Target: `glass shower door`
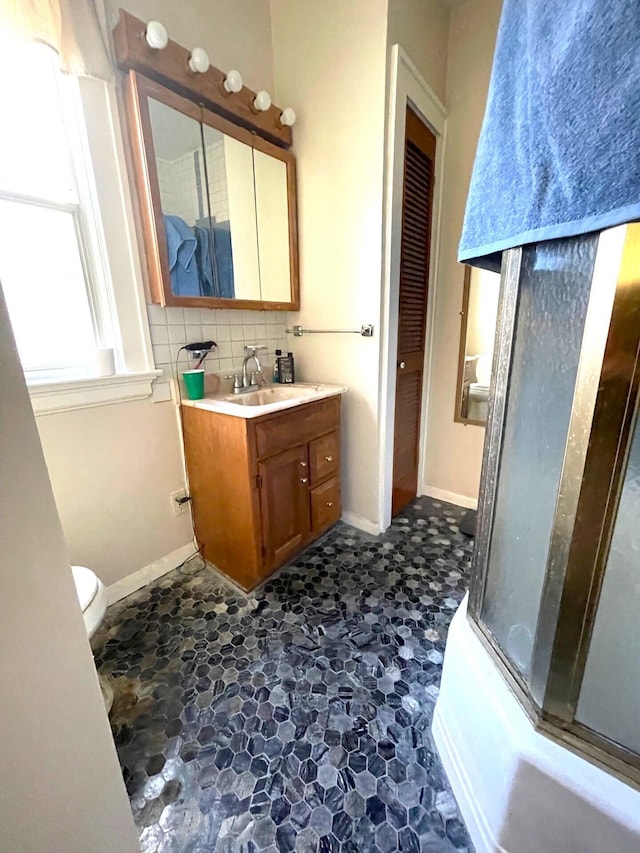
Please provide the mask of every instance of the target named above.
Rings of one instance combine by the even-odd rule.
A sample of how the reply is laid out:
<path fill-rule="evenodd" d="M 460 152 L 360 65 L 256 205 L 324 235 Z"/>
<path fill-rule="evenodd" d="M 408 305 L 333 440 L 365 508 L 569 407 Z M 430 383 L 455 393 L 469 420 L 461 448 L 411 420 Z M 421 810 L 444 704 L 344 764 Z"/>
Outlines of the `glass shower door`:
<path fill-rule="evenodd" d="M 468 612 L 472 622 L 530 716 L 557 739 L 640 784 L 640 726 L 637 719 L 640 682 L 640 426 L 640 222 L 598 233 L 522 247 L 508 252 L 503 265 L 496 354 L 487 431 Z"/>
<path fill-rule="evenodd" d="M 624 747 L 640 754 L 640 715 L 638 705 L 640 693 L 640 431 L 636 413 L 636 422 L 623 484 L 583 678 L 576 715 L 577 721 Z"/>
<path fill-rule="evenodd" d="M 488 554 L 488 570 L 481 618 L 503 651 L 525 679 L 529 678 L 534 641 L 562 467 L 598 238 L 589 234 L 567 243 L 556 241 L 530 246 L 523 249 L 503 434 L 493 521 Z"/>

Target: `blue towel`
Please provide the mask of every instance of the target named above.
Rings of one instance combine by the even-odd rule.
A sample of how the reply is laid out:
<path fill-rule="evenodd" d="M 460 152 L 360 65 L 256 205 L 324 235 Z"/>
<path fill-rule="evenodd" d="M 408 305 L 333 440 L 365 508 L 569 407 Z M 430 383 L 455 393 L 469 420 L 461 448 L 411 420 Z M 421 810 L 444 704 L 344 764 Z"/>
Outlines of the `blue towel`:
<path fill-rule="evenodd" d="M 640 5 L 637 0 L 504 0 L 488 100 L 468 197 L 458 260 L 498 270 L 502 250 L 519 245 L 591 232 L 640 218 Z"/>
<path fill-rule="evenodd" d="M 217 273 L 217 279 L 219 291 L 219 295 L 224 298 L 235 298 L 235 293 L 233 259 L 232 243 L 230 229 L 230 221 L 218 223 L 213 227 L 214 249 Z"/>
<path fill-rule="evenodd" d="M 171 278 L 171 288 L 174 295 L 185 296 L 200 296 L 200 280 L 197 261 L 195 257 L 197 242 L 192 229 L 180 217 L 173 215 L 164 215 L 164 220 L 167 242 L 169 266 Z"/>
<path fill-rule="evenodd" d="M 193 229 L 196 240 L 196 259 L 199 277 L 200 291 L 200 295 L 212 297 L 218 295 L 215 284 L 214 277 L 213 257 L 212 246 L 212 233 L 209 227 L 203 227 L 198 224 Z"/>

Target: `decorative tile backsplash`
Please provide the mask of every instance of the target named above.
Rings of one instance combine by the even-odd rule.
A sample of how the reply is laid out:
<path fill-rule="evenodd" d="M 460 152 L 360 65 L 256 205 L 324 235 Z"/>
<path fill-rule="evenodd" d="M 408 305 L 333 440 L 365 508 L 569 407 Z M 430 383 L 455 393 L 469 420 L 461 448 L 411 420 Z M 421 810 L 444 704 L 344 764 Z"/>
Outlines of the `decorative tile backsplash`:
<path fill-rule="evenodd" d="M 288 315 L 284 312 L 163 307 L 158 305 L 147 305 L 154 359 L 157 368 L 163 371 L 163 379 L 175 378 L 176 362 L 180 348 L 188 343 L 212 340 L 218 344 L 218 348 L 207 357 L 204 363 L 206 373 L 228 374 L 241 369 L 245 344 L 267 345 L 267 351 L 259 355 L 265 371 L 265 378 L 270 381 L 276 349 L 282 349 L 285 353 L 292 345 L 286 333 Z M 178 370 L 188 369 L 196 364 L 185 351 L 179 354 Z"/>

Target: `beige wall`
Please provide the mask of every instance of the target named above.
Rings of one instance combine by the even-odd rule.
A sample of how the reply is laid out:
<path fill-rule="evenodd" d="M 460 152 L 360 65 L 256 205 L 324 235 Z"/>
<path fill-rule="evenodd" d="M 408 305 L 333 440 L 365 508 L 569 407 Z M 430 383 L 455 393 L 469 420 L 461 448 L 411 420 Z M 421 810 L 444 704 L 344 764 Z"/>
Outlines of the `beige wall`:
<path fill-rule="evenodd" d="M 113 583 L 189 542 L 192 535 L 189 513 L 173 517 L 169 495 L 184 485 L 184 480 L 175 407 L 172 403 L 152 403 L 149 399 L 38 417 L 38 425 L 55 497 L 72 562 L 91 567 L 106 585 Z"/>
<path fill-rule="evenodd" d="M 398 41 L 437 93 L 442 96 L 446 79 L 447 11 L 435 0 L 375 0 L 320 0 L 311 6 L 295 0 L 271 0 L 276 94 L 280 103 L 291 103 L 300 115 L 294 134 L 294 149 L 297 157 L 301 279 L 301 310 L 294 321 L 313 328 L 359 328 L 364 322 L 376 325 L 375 338 L 364 339 L 354 335 L 310 336 L 295 340 L 294 349 L 300 378 L 343 383 L 350 389 L 343 399 L 343 505 L 347 521 L 363 521 L 374 529 L 381 523 L 379 501 L 380 358 L 382 303 L 383 198 L 388 45 Z"/>
<path fill-rule="evenodd" d="M 446 95 L 448 26 L 449 13 L 445 4 L 439 0 L 389 0 L 388 17 L 388 45 L 400 44 L 439 99 L 444 102 Z"/>
<path fill-rule="evenodd" d="M 387 0 L 322 0 L 309 4 L 294 0 L 271 0 L 277 101 L 291 104 L 300 116 L 294 132 L 294 150 L 297 157 L 299 232 L 301 280 L 301 310 L 291 321 L 313 328 L 359 328 L 362 323 L 375 323 L 377 335 L 370 340 L 354 335 L 311 335 L 295 340 L 296 371 L 301 379 L 345 383 L 350 390 L 343 400 L 343 509 L 375 525 L 378 513 L 377 499 L 378 487 L 377 444 L 382 238 L 382 218 Z"/>
<path fill-rule="evenodd" d="M 448 110 L 447 136 L 443 181 L 444 188 L 435 321 L 435 333 L 425 460 L 425 491 L 435 489 L 472 499 L 477 499 L 485 428 L 453 423 L 464 268 L 456 260 L 468 188 L 485 105 L 501 6 L 500 0 L 467 0 L 465 4 L 451 8 L 450 17 L 446 105 Z"/>
<path fill-rule="evenodd" d="M 133 853 L 139 846 L 78 602 L 24 379 L 0 289 L 0 480 L 3 489 L 0 495 L 0 684 L 0 719 L 2 723 L 2 786 L 0 792 L 0 850 L 24 853 Z"/>
<path fill-rule="evenodd" d="M 471 272 L 467 316 L 466 339 L 466 355 L 487 354 L 490 358 L 493 353 L 495 334 L 500 281 L 499 274 L 482 269 L 472 268 Z"/>
<path fill-rule="evenodd" d="M 175 405 L 145 400 L 39 417 L 38 426 L 72 563 L 88 564 L 108 585 L 189 543 L 192 535 L 189 514 L 173 517 L 169 493 L 184 486 L 181 446 Z M 183 4 L 167 0 L 106 0 L 111 27 L 121 6 L 144 20 L 157 19 L 164 23 L 171 37 L 186 46 L 202 46 L 208 51 L 212 63 L 224 69 L 238 67 L 250 88 L 273 90 L 273 68 L 270 21 L 268 0 L 194 0 Z M 153 347 L 158 365 L 168 371 L 168 346 L 156 342 Z M 202 312 L 192 309 L 185 314 L 186 334 L 193 328 L 193 317 L 200 323 Z M 253 321 L 247 332 L 247 340 L 268 342 Z M 223 368 L 229 368 L 232 354 L 228 339 L 221 344 L 225 356 Z M 206 324 L 220 317 L 213 311 Z"/>

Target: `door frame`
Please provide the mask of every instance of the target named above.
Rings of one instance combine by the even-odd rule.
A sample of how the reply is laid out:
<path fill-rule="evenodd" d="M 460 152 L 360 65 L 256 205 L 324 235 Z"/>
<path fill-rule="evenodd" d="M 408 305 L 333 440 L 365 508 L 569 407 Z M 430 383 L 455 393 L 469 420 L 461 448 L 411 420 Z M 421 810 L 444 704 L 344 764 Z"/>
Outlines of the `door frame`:
<path fill-rule="evenodd" d="M 387 134 L 385 149 L 383 290 L 381 323 L 380 400 L 379 480 L 378 511 L 381 532 L 391 524 L 396 371 L 398 328 L 398 314 L 405 137 L 405 117 L 407 106 L 411 107 L 423 120 L 436 137 L 436 160 L 434 166 L 434 193 L 432 217 L 431 249 L 427 303 L 427 315 L 422 397 L 418 477 L 419 494 L 423 490 L 427 425 L 432 357 L 443 187 L 443 168 L 446 140 L 447 114 L 446 109 L 399 44 L 391 46 L 389 65 L 389 84 Z"/>

